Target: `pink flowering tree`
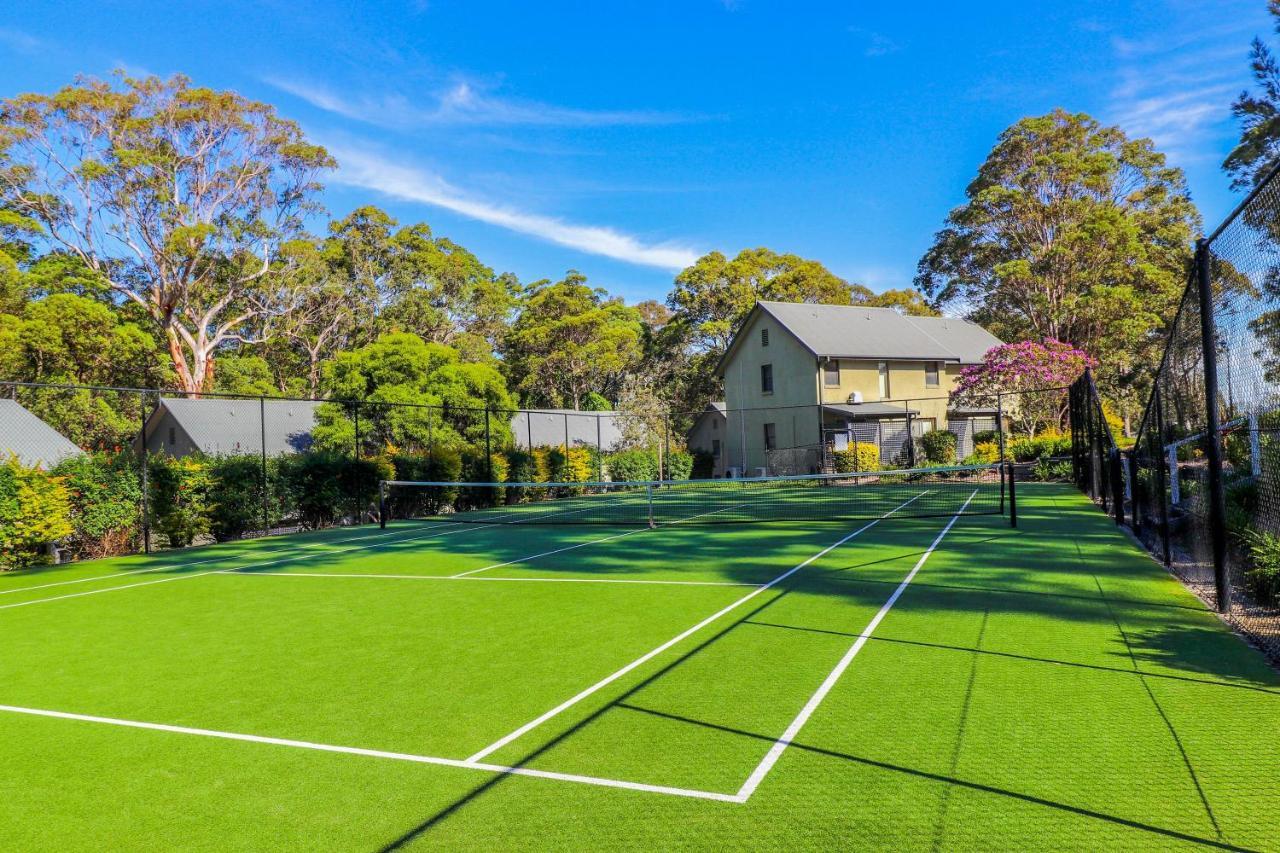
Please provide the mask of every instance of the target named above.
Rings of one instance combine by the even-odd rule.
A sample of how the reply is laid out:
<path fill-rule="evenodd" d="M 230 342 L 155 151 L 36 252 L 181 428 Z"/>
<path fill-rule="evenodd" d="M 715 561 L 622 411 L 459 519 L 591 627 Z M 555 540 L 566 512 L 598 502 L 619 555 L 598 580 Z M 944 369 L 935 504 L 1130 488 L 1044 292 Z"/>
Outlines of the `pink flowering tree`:
<path fill-rule="evenodd" d="M 986 352 L 981 363 L 963 369 L 951 394 L 951 406 L 994 406 L 997 393 L 1005 393 L 1004 410 L 1016 430 L 1033 436 L 1038 429 L 1061 428 L 1066 412 L 1066 387 L 1086 370 L 1096 366 L 1096 360 L 1080 349 L 1053 339 L 1047 339 L 1042 343 L 1030 340 L 996 346 Z"/>

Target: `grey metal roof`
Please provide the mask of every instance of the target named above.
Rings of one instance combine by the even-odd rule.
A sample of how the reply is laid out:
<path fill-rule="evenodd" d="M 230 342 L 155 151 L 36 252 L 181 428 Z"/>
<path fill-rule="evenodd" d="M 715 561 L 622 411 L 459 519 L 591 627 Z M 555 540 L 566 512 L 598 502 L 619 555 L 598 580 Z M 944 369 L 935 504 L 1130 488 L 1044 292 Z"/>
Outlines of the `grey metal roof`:
<path fill-rule="evenodd" d="M 39 466 L 49 470 L 64 459 L 84 454 L 80 448 L 13 399 L 0 399 L 0 462 L 15 455 L 23 466 L 30 467 Z"/>
<path fill-rule="evenodd" d="M 725 401 L 711 401 L 707 406 L 714 409 L 722 414 L 726 413 L 727 407 Z"/>
<path fill-rule="evenodd" d="M 620 449 L 623 441 L 622 415 L 614 411 L 581 411 L 569 409 L 520 410 L 512 417 L 511 426 L 516 446 L 520 448 L 558 446 L 564 445 L 567 436 L 570 446 L 597 447 L 597 441 L 605 452 Z"/>
<path fill-rule="evenodd" d="M 265 414 L 266 453 L 273 456 L 307 450 L 311 446 L 316 410 L 323 403 L 310 401 L 201 398 L 203 399 L 161 398 L 159 407 L 149 420 L 148 435 L 167 411 L 196 447 L 208 454 L 258 453 L 262 451 L 263 439 L 262 415 Z"/>
<path fill-rule="evenodd" d="M 883 419 L 892 417 L 901 418 L 907 414 L 918 415 L 918 410 L 876 402 L 858 404 L 823 404 L 823 410 L 854 417 Z"/>
<path fill-rule="evenodd" d="M 903 315 L 889 308 L 761 301 L 756 306 L 773 317 L 817 356 L 894 360 L 935 360 L 957 362 L 964 364 L 978 363 L 989 348 L 999 345 L 1001 341 L 981 327 L 968 321 L 954 318 L 926 318 Z"/>

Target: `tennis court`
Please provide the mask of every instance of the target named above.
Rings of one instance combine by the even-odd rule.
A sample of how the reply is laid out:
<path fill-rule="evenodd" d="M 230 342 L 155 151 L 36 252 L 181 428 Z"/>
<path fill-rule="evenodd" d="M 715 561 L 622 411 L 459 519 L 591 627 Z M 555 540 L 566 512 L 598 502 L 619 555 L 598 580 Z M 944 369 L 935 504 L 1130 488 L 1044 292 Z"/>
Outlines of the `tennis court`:
<path fill-rule="evenodd" d="M 0 578 L 0 748 L 5 768 L 0 803 L 0 848 L 17 850 L 297 848 L 376 850 L 439 846 L 565 848 L 882 847 L 900 849 L 1280 848 L 1280 676 L 1070 486 L 1019 485 L 1019 527 L 989 508 L 994 482 L 969 484 L 940 501 L 927 485 L 898 484 L 894 503 L 845 520 L 831 491 L 813 505 L 834 518 L 727 524 L 684 521 L 723 508 L 705 493 L 671 505 L 656 523 L 534 524 L 535 504 L 488 525 L 409 520 L 75 565 Z M 575 508 L 603 506 L 604 495 L 575 497 Z"/>

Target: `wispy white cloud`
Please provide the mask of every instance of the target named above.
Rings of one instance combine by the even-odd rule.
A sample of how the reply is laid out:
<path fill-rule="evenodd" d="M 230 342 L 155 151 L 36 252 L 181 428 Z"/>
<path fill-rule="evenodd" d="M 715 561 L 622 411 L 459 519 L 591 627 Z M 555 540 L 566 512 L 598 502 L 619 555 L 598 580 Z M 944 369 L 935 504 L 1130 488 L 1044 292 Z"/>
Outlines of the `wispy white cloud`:
<path fill-rule="evenodd" d="M 466 217 L 587 253 L 639 265 L 677 271 L 692 264 L 700 254 L 693 247 L 673 242 L 648 243 L 609 227 L 571 223 L 555 217 L 523 211 L 516 208 L 479 199 L 451 185 L 440 176 L 348 145 L 328 145 L 341 164 L 334 182 L 376 191 L 388 196 L 442 208 Z"/>
<path fill-rule="evenodd" d="M 883 56 L 899 51 L 901 47 L 896 41 L 881 33 L 857 26 L 849 26 L 848 31 L 859 38 L 863 43 L 863 55 L 872 58 Z"/>
<path fill-rule="evenodd" d="M 0 27 L 0 45 L 15 52 L 23 54 L 35 54 L 45 46 L 43 41 L 25 32 L 16 29 Z"/>
<path fill-rule="evenodd" d="M 322 110 L 357 121 L 380 126 L 397 128 L 436 125 L 511 126 L 565 126 L 662 125 L 698 120 L 702 117 L 682 113 L 639 110 L 585 110 L 531 101 L 499 97 L 486 87 L 471 81 L 458 80 L 440 90 L 412 97 L 397 93 L 366 94 L 351 96 L 340 94 L 323 85 L 271 75 L 264 82 L 301 99 Z"/>

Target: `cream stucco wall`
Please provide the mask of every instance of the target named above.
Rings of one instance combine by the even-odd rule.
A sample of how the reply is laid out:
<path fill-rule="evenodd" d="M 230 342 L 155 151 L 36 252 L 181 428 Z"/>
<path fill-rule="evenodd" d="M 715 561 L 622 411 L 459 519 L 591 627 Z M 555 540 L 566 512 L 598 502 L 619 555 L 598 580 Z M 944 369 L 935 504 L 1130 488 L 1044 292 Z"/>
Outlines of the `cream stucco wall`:
<path fill-rule="evenodd" d="M 947 398 L 959 376 L 961 368 L 957 363 L 940 363 L 938 386 L 926 386 L 925 361 L 889 361 L 889 395 L 887 399 L 897 403 L 911 402 L 910 408 L 920 412 L 919 418 L 933 419 L 937 428 L 945 428 L 947 420 Z M 823 384 L 821 391 L 823 403 L 844 404 L 853 392 L 861 392 L 864 403 L 880 401 L 878 362 L 842 359 L 840 363 L 840 386 L 830 386 Z"/>

